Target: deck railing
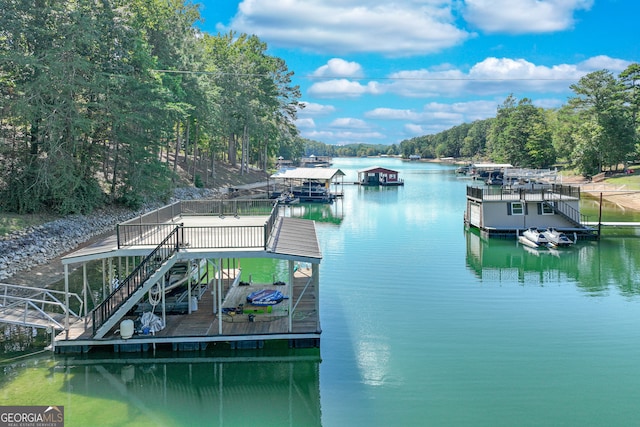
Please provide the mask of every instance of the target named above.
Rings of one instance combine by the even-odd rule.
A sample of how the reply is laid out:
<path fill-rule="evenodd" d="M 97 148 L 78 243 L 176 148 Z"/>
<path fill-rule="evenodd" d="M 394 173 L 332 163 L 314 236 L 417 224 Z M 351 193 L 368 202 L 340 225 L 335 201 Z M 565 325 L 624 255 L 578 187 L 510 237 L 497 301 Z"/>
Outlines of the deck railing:
<path fill-rule="evenodd" d="M 140 216 L 131 219 L 118 225 L 131 225 L 154 224 L 167 222 L 179 216 L 181 212 L 181 202 L 177 202 L 152 211 Z"/>
<path fill-rule="evenodd" d="M 266 232 L 265 225 L 257 225 L 255 226 L 182 226 L 180 228 L 184 235 L 184 246 L 193 249 L 221 249 L 244 248 L 264 248 L 265 244 L 264 236 Z"/>
<path fill-rule="evenodd" d="M 194 200 L 181 202 L 180 213 L 183 216 L 194 216 L 198 215 L 213 216 L 236 216 L 259 215 L 267 215 L 271 212 L 275 201 L 266 199 L 254 200 L 232 200 L 221 199 L 217 200 Z"/>
<path fill-rule="evenodd" d="M 157 246 L 180 224 L 166 223 L 156 223 L 136 224 L 126 223 L 116 225 L 116 235 L 118 248 L 133 246 Z"/>
<path fill-rule="evenodd" d="M 517 188 L 491 187 L 481 187 L 467 186 L 467 196 L 479 200 L 515 200 L 513 199 L 526 200 L 551 201 L 564 198 L 569 199 L 580 199 L 580 187 L 555 184 L 550 184 L 540 188 Z"/>
<path fill-rule="evenodd" d="M 179 246 L 186 246 L 197 249 L 238 248 L 246 247 L 253 248 L 266 248 L 268 238 L 273 228 L 279 209 L 273 200 L 195 200 L 175 203 L 146 215 L 117 225 L 116 234 L 118 248 L 134 246 L 158 246 L 163 240 L 175 227 L 179 227 L 178 236 Z M 260 226 L 216 226 L 186 227 L 175 221 L 184 216 L 251 216 L 268 215 L 265 224 Z M 168 222 L 157 221 L 163 219 Z"/>
<path fill-rule="evenodd" d="M 178 237 L 180 228 L 174 225 L 174 230 L 167 234 L 160 244 L 133 270 L 133 272 L 120 283 L 114 284 L 114 289 L 109 296 L 104 299 L 92 312 L 93 320 L 93 331 L 94 335 L 99 328 L 132 296 L 160 267 L 164 263 L 179 249 L 179 241 Z"/>

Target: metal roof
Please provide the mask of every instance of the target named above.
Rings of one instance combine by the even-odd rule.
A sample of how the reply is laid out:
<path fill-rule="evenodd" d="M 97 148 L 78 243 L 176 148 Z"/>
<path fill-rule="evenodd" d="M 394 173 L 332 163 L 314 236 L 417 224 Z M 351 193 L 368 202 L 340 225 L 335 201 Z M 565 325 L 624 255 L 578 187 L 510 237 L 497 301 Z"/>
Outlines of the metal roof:
<path fill-rule="evenodd" d="M 282 169 L 269 177 L 273 179 L 302 179 L 331 180 L 338 176 L 342 176 L 346 175 L 339 169 L 333 168 L 295 168 L 293 169 Z"/>
<path fill-rule="evenodd" d="M 368 168 L 356 171 L 359 173 L 362 173 L 371 172 L 376 170 L 390 172 L 397 173 L 398 171 L 387 168 L 382 167 L 378 166 L 373 166 Z"/>
<path fill-rule="evenodd" d="M 322 256 L 319 246 L 315 230 L 315 222 L 305 219 L 286 217 L 278 217 L 281 222 L 278 231 L 270 243 L 270 251 L 280 255 L 292 255 L 298 257 L 303 257 L 320 260 Z"/>
<path fill-rule="evenodd" d="M 479 168 L 509 168 L 514 167 L 510 164 L 506 163 L 476 163 L 472 164 L 472 167 Z"/>

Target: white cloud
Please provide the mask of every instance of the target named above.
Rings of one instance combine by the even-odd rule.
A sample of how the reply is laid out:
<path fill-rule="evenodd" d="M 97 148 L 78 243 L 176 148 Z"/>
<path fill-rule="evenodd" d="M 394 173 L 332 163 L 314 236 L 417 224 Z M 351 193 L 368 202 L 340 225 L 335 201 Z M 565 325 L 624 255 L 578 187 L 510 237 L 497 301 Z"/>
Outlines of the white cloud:
<path fill-rule="evenodd" d="M 632 62 L 620 59 L 618 59 L 609 57 L 605 55 L 601 55 L 594 57 L 590 58 L 578 64 L 578 66 L 581 70 L 591 72 L 606 69 L 615 73 L 620 72 L 626 69 Z"/>
<path fill-rule="evenodd" d="M 374 131 L 359 132 L 347 131 L 330 131 L 326 130 L 318 131 L 303 131 L 300 132 L 302 137 L 315 140 L 326 141 L 329 143 L 336 145 L 343 145 L 357 143 L 372 143 L 372 140 L 376 141 L 386 139 L 388 135 Z"/>
<path fill-rule="evenodd" d="M 334 113 L 336 110 L 335 106 L 303 101 L 300 102 L 304 105 L 304 109 L 298 109 L 298 117 L 305 117 L 310 116 L 314 117 L 325 116 Z"/>
<path fill-rule="evenodd" d="M 342 78 L 353 77 L 357 78 L 363 76 L 362 67 L 357 62 L 351 62 L 338 58 L 332 58 L 324 65 L 315 70 L 312 76 L 317 77 L 344 77 Z"/>
<path fill-rule="evenodd" d="M 473 25 L 488 33 L 509 33 L 513 34 L 534 33 L 544 33 L 562 31 L 573 28 L 574 22 L 574 13 L 579 10 L 589 10 L 593 4 L 594 0 L 464 0 L 463 13 L 466 20 Z"/>
<path fill-rule="evenodd" d="M 365 117 L 380 120 L 388 120 L 407 121 L 416 126 L 423 125 L 435 122 L 448 128 L 466 122 L 471 122 L 476 120 L 480 120 L 495 116 L 497 107 L 501 101 L 489 101 L 481 100 L 479 101 L 459 102 L 450 104 L 433 102 L 426 104 L 421 111 L 405 109 L 377 108 L 365 113 Z"/>
<path fill-rule="evenodd" d="M 217 29 L 222 32 L 232 30 L 256 35 L 274 45 L 287 48 L 298 48 L 321 53 L 343 53 L 374 52 L 393 57 L 419 55 L 436 52 L 462 43 L 474 35 L 456 27 L 451 9 L 451 1 L 441 0 L 428 0 L 403 2 L 315 0 L 245 0 L 240 3 L 238 12 L 228 27 L 219 25 Z"/>
<path fill-rule="evenodd" d="M 420 98 L 459 93 L 464 90 L 467 84 L 465 81 L 468 77 L 463 71 L 455 69 L 444 69 L 433 71 L 431 70 L 421 69 L 419 70 L 408 70 L 392 73 L 389 77 L 392 83 L 388 83 L 385 88 L 388 92 L 407 97 L 415 97 Z"/>
<path fill-rule="evenodd" d="M 316 125 L 315 126 L 315 121 L 311 118 L 298 118 L 295 122 L 297 128 L 300 129 L 315 129 Z"/>
<path fill-rule="evenodd" d="M 409 123 L 411 124 L 406 124 L 403 128 L 406 134 L 410 135 L 411 136 L 421 136 L 427 134 L 428 132 L 426 127 L 419 125 Z"/>
<path fill-rule="evenodd" d="M 501 58 L 489 57 L 475 64 L 467 71 L 445 67 L 437 67 L 433 69 L 407 70 L 394 73 L 389 76 L 391 82 L 380 86 L 379 93 L 391 93 L 410 98 L 432 98 L 442 96 L 452 97 L 461 96 L 480 96 L 528 93 L 559 93 L 566 92 L 571 84 L 575 83 L 586 74 L 604 68 L 614 72 L 624 70 L 631 62 L 606 56 L 597 56 L 575 64 L 537 65 L 524 59 Z"/>
<path fill-rule="evenodd" d="M 362 84 L 359 82 L 346 79 L 337 79 L 333 80 L 325 81 L 314 83 L 308 90 L 308 95 L 324 98 L 336 97 L 351 98 L 358 97 L 367 94 L 377 94 L 381 93 L 381 89 L 379 83 L 372 81 L 366 84 Z"/>
<path fill-rule="evenodd" d="M 365 117 L 373 119 L 386 120 L 408 120 L 415 121 L 420 120 L 420 113 L 407 109 L 379 108 L 374 109 L 365 113 Z"/>
<path fill-rule="evenodd" d="M 367 124 L 364 120 L 353 118 L 338 118 L 331 122 L 329 126 L 333 128 L 356 129 L 364 129 L 369 128 Z"/>

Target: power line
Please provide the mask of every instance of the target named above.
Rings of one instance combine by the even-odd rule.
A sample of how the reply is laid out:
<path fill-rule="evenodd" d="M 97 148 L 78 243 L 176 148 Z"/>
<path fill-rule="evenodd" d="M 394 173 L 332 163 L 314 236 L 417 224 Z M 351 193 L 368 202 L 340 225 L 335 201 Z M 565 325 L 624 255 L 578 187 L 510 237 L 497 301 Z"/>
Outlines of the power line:
<path fill-rule="evenodd" d="M 575 81 L 579 78 L 534 78 L 530 77 L 516 78 L 511 78 L 471 77 L 383 77 L 364 77 L 342 76 L 328 76 L 306 75 L 303 78 L 323 80 L 345 79 L 354 80 L 392 80 L 415 81 L 492 81 L 500 82 L 505 81 Z M 156 69 L 152 69 L 153 72 L 172 74 L 193 74 L 204 75 L 227 76 L 250 77 L 267 77 L 271 74 L 249 73 L 236 73 L 213 71 L 172 70 Z"/>

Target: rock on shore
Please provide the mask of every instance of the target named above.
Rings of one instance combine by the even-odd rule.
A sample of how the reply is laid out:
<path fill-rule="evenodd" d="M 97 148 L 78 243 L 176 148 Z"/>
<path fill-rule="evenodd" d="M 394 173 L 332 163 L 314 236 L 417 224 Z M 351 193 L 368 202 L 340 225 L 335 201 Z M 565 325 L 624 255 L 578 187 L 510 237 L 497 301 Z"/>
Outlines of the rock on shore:
<path fill-rule="evenodd" d="M 8 278 L 19 272 L 47 263 L 53 259 L 77 248 L 93 237 L 113 231 L 116 224 L 162 206 L 158 205 L 148 205 L 138 211 L 115 207 L 109 207 L 98 210 L 88 215 L 74 215 L 36 226 L 32 226 L 5 236 L 0 237 L 0 281 Z M 187 200 L 220 197 L 220 190 L 188 188 L 176 188 L 172 202 L 179 200 Z"/>

